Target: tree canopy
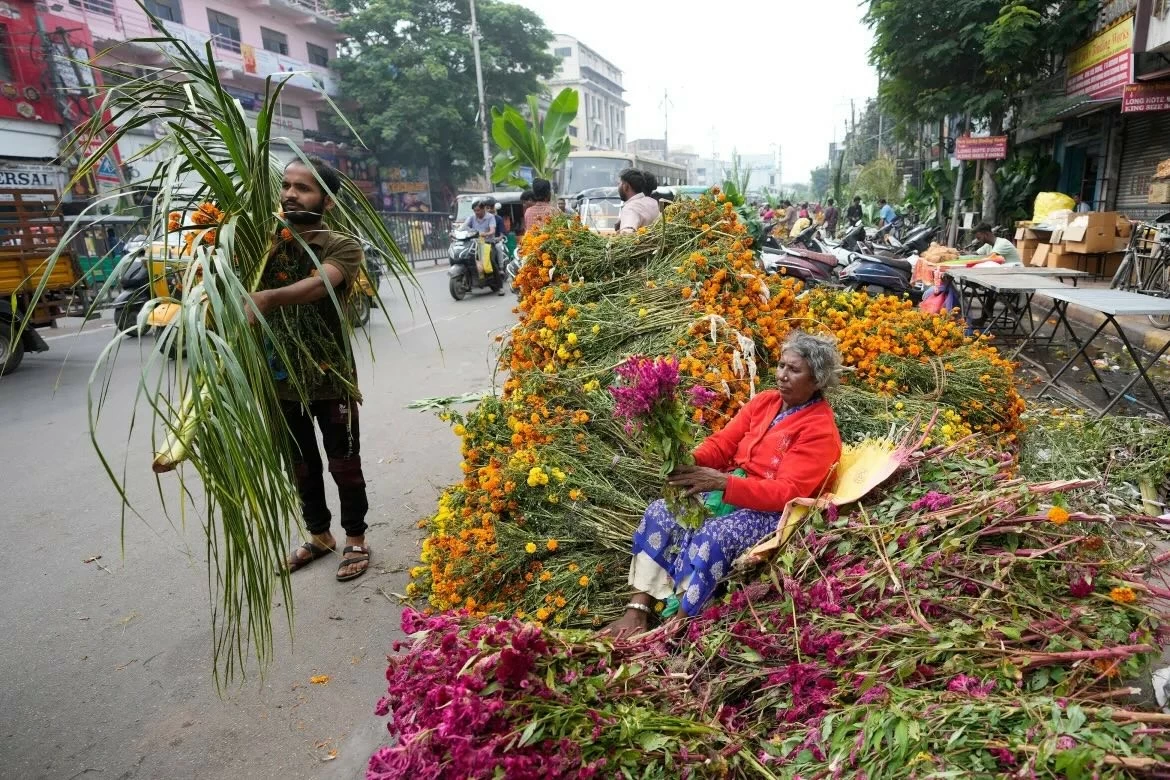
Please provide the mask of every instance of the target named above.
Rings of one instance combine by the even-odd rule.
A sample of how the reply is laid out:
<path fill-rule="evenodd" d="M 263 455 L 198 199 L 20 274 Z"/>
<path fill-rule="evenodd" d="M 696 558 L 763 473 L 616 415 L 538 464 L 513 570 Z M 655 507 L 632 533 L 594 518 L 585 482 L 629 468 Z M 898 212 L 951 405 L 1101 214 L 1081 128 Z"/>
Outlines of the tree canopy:
<path fill-rule="evenodd" d="M 475 70 L 470 35 L 471 19 L 467 0 L 345 0 L 337 4 L 350 14 L 341 28 L 349 37 L 336 64 L 341 74 L 346 115 L 382 164 L 412 167 L 427 165 L 433 181 L 452 187 L 483 169 Z M 539 16 L 524 7 L 494 0 L 478 0 L 477 11 L 486 105 L 523 104 L 527 95 L 542 93 L 541 81 L 555 74 L 558 60 L 546 50 L 552 36 Z"/>
<path fill-rule="evenodd" d="M 883 109 L 903 120 L 926 121 L 967 113 L 976 118 L 1001 119 L 1010 107 L 1016 106 L 1029 87 L 1060 70 L 1065 53 L 1087 34 L 1098 7 L 1097 0 L 968 0 L 943 4 L 932 0 L 870 0 L 865 20 L 875 34 L 870 57 L 881 78 L 879 93 Z"/>

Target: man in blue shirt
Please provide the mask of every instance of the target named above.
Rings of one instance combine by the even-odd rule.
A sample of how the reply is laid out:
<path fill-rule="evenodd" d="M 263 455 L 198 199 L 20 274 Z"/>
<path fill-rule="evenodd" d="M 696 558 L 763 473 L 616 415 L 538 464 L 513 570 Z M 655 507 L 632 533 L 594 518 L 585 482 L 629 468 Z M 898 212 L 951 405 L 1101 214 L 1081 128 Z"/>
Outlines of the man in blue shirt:
<path fill-rule="evenodd" d="M 480 237 L 492 245 L 493 258 L 492 263 L 493 267 L 491 277 L 499 286 L 494 285 L 497 295 L 501 296 L 505 295 L 502 284 L 502 270 L 505 262 L 499 247 L 499 243 L 503 228 L 502 219 L 487 209 L 489 204 L 495 209 L 495 200 L 485 198 L 472 203 L 473 215 L 469 216 L 465 223 L 466 228 L 477 232 Z"/>
<path fill-rule="evenodd" d="M 494 234 L 496 229 L 496 219 L 495 215 L 488 212 L 485 201 L 477 200 L 472 205 L 473 211 L 473 215 L 468 217 L 465 223 L 465 227 L 469 230 L 475 231 L 485 238 Z"/>
<path fill-rule="evenodd" d="M 893 207 L 883 198 L 879 200 L 879 227 L 883 227 L 893 222 L 897 216 Z"/>

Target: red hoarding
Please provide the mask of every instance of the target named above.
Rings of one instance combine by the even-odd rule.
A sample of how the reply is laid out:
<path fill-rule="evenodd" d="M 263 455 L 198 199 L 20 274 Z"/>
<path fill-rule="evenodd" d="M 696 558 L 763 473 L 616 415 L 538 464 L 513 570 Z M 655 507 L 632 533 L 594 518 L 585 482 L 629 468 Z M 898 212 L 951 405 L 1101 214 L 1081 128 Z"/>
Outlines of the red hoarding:
<path fill-rule="evenodd" d="M 1005 159 L 1007 156 L 1008 136 L 998 136 L 979 137 L 963 136 L 956 140 L 955 155 L 958 160 L 994 160 Z"/>
<path fill-rule="evenodd" d="M 1125 86 L 1122 98 L 1122 113 L 1152 112 L 1170 110 L 1170 81 L 1141 84 L 1131 84 Z"/>

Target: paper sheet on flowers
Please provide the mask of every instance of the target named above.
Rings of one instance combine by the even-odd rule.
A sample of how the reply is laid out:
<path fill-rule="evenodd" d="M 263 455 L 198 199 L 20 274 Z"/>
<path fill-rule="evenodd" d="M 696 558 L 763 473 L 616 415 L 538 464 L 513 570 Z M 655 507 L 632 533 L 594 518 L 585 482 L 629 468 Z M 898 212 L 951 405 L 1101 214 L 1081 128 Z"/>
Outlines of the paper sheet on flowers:
<path fill-rule="evenodd" d="M 1014 769 L 1140 771 L 1167 745 L 1157 717 L 1118 709 L 1117 680 L 1134 674 L 1158 647 L 1159 599 L 1169 593 L 1139 576 L 1167 535 L 1164 523 L 1142 516 L 1134 469 L 1106 490 L 1100 478 L 1116 455 L 1103 447 L 1081 459 L 1094 467 L 1063 475 L 1033 448 L 1026 463 L 1016 460 L 1024 408 L 1010 365 L 988 342 L 968 339 L 951 315 L 929 316 L 894 298 L 816 290 L 760 274 L 731 204 L 709 196 L 674 205 L 653 229 L 607 239 L 560 218 L 526 239 L 519 321 L 503 345 L 504 390 L 465 414 L 447 413 L 462 441 L 464 480 L 443 492 L 410 587 L 426 606 L 403 621 L 420 633 L 416 644 L 392 660 L 385 701 L 397 743 L 372 757 L 368 777 L 610 776 L 625 769 L 639 776 L 886 776 L 956 772 L 994 776 Z M 845 441 L 894 435 L 922 443 L 887 487 L 858 504 L 814 510 L 769 566 L 741 577 L 698 620 L 664 625 L 647 642 L 614 642 L 564 628 L 592 629 L 621 611 L 631 534 L 648 502 L 662 495 L 661 464 L 613 414 L 613 369 L 633 354 L 676 359 L 684 384 L 714 391 L 714 400 L 691 413 L 699 437 L 722 426 L 753 393 L 769 385 L 785 334 L 798 327 L 836 334 L 849 375 L 831 400 Z M 1166 456 L 1166 429 L 1142 425 L 1127 438 L 1131 460 Z M 1031 464 L 1080 482 L 1026 482 Z"/>

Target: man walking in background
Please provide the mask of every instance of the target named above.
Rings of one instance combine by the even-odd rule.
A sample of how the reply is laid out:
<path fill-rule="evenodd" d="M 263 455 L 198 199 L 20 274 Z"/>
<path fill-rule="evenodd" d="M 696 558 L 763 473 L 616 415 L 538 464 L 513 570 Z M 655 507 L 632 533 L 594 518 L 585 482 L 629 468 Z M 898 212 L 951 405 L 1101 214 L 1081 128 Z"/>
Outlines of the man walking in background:
<path fill-rule="evenodd" d="M 855 196 L 852 200 L 851 204 L 848 208 L 846 214 L 847 221 L 850 226 L 857 224 L 863 219 L 863 211 L 860 196 Z"/>
<path fill-rule="evenodd" d="M 883 198 L 879 200 L 879 228 L 892 224 L 897 217 L 896 213 L 893 207 Z"/>
<path fill-rule="evenodd" d="M 835 201 L 832 197 L 827 200 L 827 206 L 824 211 L 824 225 L 827 235 L 831 238 L 836 235 L 839 218 L 839 211 L 835 204 Z"/>

